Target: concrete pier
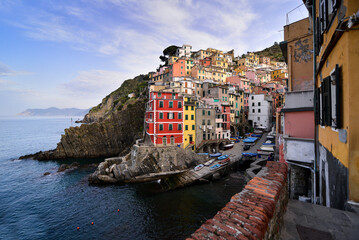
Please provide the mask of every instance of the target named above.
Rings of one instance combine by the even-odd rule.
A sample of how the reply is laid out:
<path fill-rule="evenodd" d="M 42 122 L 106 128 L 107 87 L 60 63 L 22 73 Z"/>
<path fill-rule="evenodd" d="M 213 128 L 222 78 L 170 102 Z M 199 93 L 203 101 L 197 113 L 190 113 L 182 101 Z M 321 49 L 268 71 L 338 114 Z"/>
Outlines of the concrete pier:
<path fill-rule="evenodd" d="M 177 174 L 168 175 L 167 179 L 162 177 L 161 183 L 164 189 L 170 190 L 187 186 L 202 182 L 206 182 L 218 179 L 222 176 L 226 175 L 231 172 L 237 170 L 238 164 L 242 161 L 242 153 L 243 143 L 242 141 L 239 143 L 235 143 L 233 148 L 225 151 L 222 151 L 223 155 L 225 154 L 229 155 L 230 161 L 229 163 L 219 168 L 214 170 L 210 170 L 210 167 L 216 164 L 217 160 L 209 166 L 204 166 L 201 170 L 197 171 L 193 169 Z M 265 140 L 267 134 L 263 134 L 263 136 L 257 141 L 255 145 L 250 148 L 247 152 L 256 153 L 259 148 Z M 265 163 L 264 159 L 256 159 L 253 163 L 259 162 L 263 162 Z M 255 169 L 259 168 L 258 172 L 262 166 L 257 166 Z M 249 174 L 252 179 L 253 175 Z M 208 160 L 213 159 L 209 157 Z"/>

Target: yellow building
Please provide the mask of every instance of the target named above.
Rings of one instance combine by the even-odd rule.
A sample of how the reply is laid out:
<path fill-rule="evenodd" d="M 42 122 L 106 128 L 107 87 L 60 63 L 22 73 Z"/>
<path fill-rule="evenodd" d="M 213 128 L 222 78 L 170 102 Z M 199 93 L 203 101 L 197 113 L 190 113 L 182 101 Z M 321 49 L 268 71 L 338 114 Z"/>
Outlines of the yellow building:
<path fill-rule="evenodd" d="M 353 14 L 358 14 L 359 0 L 344 0 L 341 1 L 329 1 L 328 6 L 325 1 L 316 1 L 314 19 L 318 19 L 318 24 L 314 24 L 314 31 L 317 36 L 314 49 L 316 56 L 316 96 L 315 100 L 317 145 L 318 149 L 317 162 L 319 175 L 319 190 L 321 202 L 328 207 L 343 209 L 348 206 L 348 201 L 359 202 L 359 127 L 358 123 L 359 115 L 359 53 L 359 31 L 355 30 L 359 28 L 359 22 L 353 19 Z M 312 6 L 308 5 L 310 12 Z"/>
<path fill-rule="evenodd" d="M 196 104 L 195 99 L 189 96 L 185 96 L 184 99 L 184 111 L 183 109 L 184 115 L 184 126 L 183 131 L 184 145 L 183 144 L 184 149 L 186 149 L 190 148 L 195 151 L 196 133 L 196 121 L 195 116 Z"/>
<path fill-rule="evenodd" d="M 279 69 L 271 71 L 271 79 L 274 79 L 272 80 L 279 78 L 288 78 L 288 71 L 285 69 Z"/>
<path fill-rule="evenodd" d="M 237 63 L 238 66 L 251 67 L 256 67 L 259 63 L 259 56 L 255 54 L 253 52 L 248 54 L 245 57 L 238 60 Z"/>
<path fill-rule="evenodd" d="M 193 61 L 194 60 L 190 58 L 186 58 L 185 61 L 185 66 L 186 76 L 191 76 L 191 72 L 194 65 Z"/>
<path fill-rule="evenodd" d="M 231 93 L 229 94 L 230 110 L 230 117 L 231 123 L 236 124 L 241 123 L 241 117 L 240 119 L 241 114 L 241 110 L 243 110 L 244 102 L 243 94 L 241 94 L 242 92 L 238 93 Z"/>
<path fill-rule="evenodd" d="M 202 81 L 206 79 L 210 79 L 215 81 L 217 82 L 224 83 L 226 82 L 227 74 L 224 70 L 223 68 L 215 67 L 205 67 L 196 65 L 192 67 L 192 69 L 191 76 L 196 79 L 198 79 Z"/>

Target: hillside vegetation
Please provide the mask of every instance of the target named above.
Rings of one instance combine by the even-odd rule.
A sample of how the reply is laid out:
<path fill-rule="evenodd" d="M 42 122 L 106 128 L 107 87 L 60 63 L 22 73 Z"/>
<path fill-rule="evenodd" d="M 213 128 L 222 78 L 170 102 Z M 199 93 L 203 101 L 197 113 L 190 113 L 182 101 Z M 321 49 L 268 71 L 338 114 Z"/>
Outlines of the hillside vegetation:
<path fill-rule="evenodd" d="M 284 61 L 283 55 L 279 45 L 276 41 L 271 47 L 266 48 L 263 50 L 255 52 L 255 54 L 259 55 L 261 57 L 265 56 L 266 57 L 270 57 L 272 61 Z"/>
<path fill-rule="evenodd" d="M 83 122 L 86 123 L 98 122 L 108 118 L 111 114 L 116 113 L 128 107 L 131 107 L 138 98 L 146 98 L 147 89 L 148 81 L 148 75 L 139 75 L 132 79 L 129 79 L 123 82 L 123 84 L 117 89 L 105 97 L 100 104 L 90 109 L 89 113 L 84 116 Z M 134 98 L 129 98 L 128 95 L 132 93 L 136 94 Z"/>

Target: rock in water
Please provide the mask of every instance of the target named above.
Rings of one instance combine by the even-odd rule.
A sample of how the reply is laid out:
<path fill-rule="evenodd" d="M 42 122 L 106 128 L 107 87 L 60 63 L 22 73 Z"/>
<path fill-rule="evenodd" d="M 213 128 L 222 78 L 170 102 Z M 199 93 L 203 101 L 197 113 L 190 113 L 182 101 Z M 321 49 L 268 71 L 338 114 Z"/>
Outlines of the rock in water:
<path fill-rule="evenodd" d="M 206 161 L 206 157 L 195 154 L 191 151 L 176 147 L 164 147 L 140 146 L 135 144 L 131 149 L 130 153 L 124 157 L 110 158 L 99 164 L 97 169 L 89 178 L 89 182 L 94 184 L 109 183 L 115 182 L 120 183 L 132 182 L 137 177 L 145 176 L 145 178 L 150 180 L 149 174 L 154 174 L 166 172 L 186 170 L 190 166 Z"/>

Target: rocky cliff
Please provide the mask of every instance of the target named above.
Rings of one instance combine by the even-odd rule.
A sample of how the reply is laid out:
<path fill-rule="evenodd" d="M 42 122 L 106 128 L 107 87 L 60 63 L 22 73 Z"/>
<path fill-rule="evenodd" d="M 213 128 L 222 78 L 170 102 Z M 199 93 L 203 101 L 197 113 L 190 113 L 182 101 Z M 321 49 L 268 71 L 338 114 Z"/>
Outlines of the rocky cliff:
<path fill-rule="evenodd" d="M 61 136 L 61 140 L 57 145 L 56 149 L 24 156 L 19 159 L 33 158 L 39 160 L 45 160 L 87 158 L 97 158 L 123 155 L 129 151 L 130 147 L 134 144 L 136 139 L 142 138 L 144 122 L 145 106 L 147 99 L 147 89 L 148 75 L 141 75 L 131 79 L 127 80 L 116 90 L 104 98 L 99 105 L 91 109 L 88 114 L 84 117 L 82 126 L 76 127 L 71 127 L 65 130 L 65 134 Z M 135 97 L 128 97 L 129 94 Z"/>

